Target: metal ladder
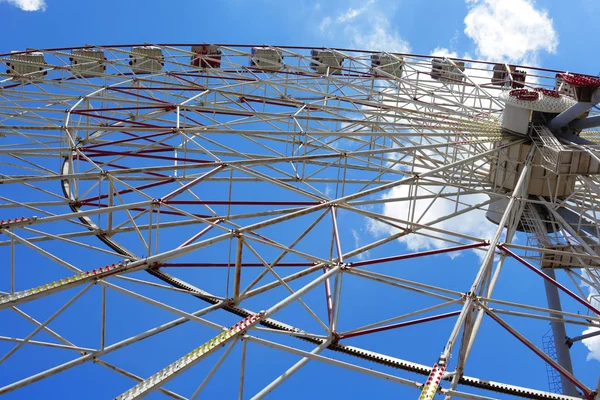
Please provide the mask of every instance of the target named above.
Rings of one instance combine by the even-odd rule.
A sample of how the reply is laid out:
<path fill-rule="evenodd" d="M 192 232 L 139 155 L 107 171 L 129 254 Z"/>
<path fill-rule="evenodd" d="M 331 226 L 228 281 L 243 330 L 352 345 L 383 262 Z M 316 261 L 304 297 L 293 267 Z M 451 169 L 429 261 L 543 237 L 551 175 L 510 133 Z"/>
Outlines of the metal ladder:
<path fill-rule="evenodd" d="M 547 363 L 545 363 L 548 381 L 549 391 L 558 394 L 562 394 L 562 386 L 561 379 L 560 375 L 557 370 Z M 551 327 L 542 337 L 543 351 L 551 358 L 555 361 L 557 361 L 556 348 Z"/>
<path fill-rule="evenodd" d="M 527 203 L 525 206 L 522 213 L 520 222 L 528 237 L 528 242 L 530 239 L 532 243 L 536 243 L 538 247 L 545 247 L 550 245 L 549 239 L 547 234 L 547 230 L 541 220 L 541 218 L 531 204 Z"/>
<path fill-rule="evenodd" d="M 542 166 L 549 171 L 557 174 L 560 161 L 560 155 L 561 151 L 566 150 L 562 144 L 546 126 L 539 124 L 533 124 L 532 127 L 534 132 L 531 136 L 532 140 L 542 156 Z"/>

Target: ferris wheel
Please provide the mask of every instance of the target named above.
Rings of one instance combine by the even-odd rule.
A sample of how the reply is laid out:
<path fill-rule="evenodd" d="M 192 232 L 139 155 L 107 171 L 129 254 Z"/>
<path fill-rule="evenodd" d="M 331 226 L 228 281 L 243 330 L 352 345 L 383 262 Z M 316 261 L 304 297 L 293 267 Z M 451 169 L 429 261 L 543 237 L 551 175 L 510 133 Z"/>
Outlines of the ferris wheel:
<path fill-rule="evenodd" d="M 91 398 L 137 399 L 150 394 L 174 398 L 231 398 L 294 397 L 299 375 L 324 379 L 320 385 L 303 379 L 303 393 L 326 396 L 319 388 L 341 378 L 385 386 L 403 398 L 490 399 L 511 396 L 533 399 L 595 399 L 598 388 L 573 362 L 570 353 L 599 330 L 600 248 L 598 225 L 600 172 L 600 118 L 594 105 L 600 102 L 600 79 L 572 73 L 470 60 L 345 49 L 235 45 L 137 44 L 19 51 L 0 56 L 0 252 L 2 256 L 0 298 L 0 394 L 34 398 L 36 387 L 52 391 L 50 398 L 74 396 L 66 382 L 73 382 Z M 541 347 L 540 337 L 550 323 L 554 337 L 551 355 Z M 539 386 L 546 365 L 556 387 Z"/>

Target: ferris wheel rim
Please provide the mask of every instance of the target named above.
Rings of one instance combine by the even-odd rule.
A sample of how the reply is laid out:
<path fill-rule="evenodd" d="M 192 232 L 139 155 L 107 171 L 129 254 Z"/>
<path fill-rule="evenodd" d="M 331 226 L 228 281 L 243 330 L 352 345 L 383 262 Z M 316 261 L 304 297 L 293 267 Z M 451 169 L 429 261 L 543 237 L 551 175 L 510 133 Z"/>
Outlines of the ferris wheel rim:
<path fill-rule="evenodd" d="M 259 43 L 254 44 L 244 43 L 211 43 L 216 46 L 225 47 L 250 48 L 260 46 L 288 49 L 313 50 L 311 49 L 333 50 L 345 52 L 352 52 L 368 54 L 387 53 L 402 56 L 430 59 L 440 57 L 439 55 L 404 52 L 374 50 L 358 49 L 341 47 L 317 46 L 274 45 Z M 160 43 L 136 43 L 100 45 L 88 45 L 64 47 L 42 48 L 29 48 L 25 50 L 4 53 L 0 53 L 0 57 L 10 56 L 12 54 L 25 54 L 40 51 L 45 51 L 50 52 L 82 49 L 105 48 L 124 48 L 136 46 L 153 46 L 176 47 L 187 47 L 207 44 L 207 42 Z M 581 73 L 574 71 L 546 68 L 510 62 L 504 64 L 537 71 L 556 73 L 575 73 L 582 76 L 593 78 L 598 78 L 593 75 Z M 453 60 L 490 65 L 496 64 L 502 60 L 494 61 L 470 58 L 451 57 Z"/>

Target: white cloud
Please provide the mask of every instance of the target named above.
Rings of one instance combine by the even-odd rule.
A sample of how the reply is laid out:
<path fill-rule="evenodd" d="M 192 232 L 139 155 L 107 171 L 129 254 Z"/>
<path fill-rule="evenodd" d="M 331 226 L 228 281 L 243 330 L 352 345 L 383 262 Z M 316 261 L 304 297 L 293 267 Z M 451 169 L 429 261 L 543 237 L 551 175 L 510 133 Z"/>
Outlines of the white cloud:
<path fill-rule="evenodd" d="M 600 335 L 596 336 L 582 340 L 582 343 L 588 348 L 589 352 L 587 356 L 588 361 L 594 359 L 600 361 Z M 590 294 L 587 300 L 596 308 L 600 307 L 600 296 L 597 290 L 593 287 L 588 285 L 583 285 L 589 287 Z M 582 335 L 598 331 L 600 328 L 590 327 L 582 332 Z"/>
<path fill-rule="evenodd" d="M 373 0 L 369 0 L 369 1 L 365 3 L 362 7 L 358 8 L 350 8 L 344 13 L 338 16 L 336 20 L 340 23 L 344 23 L 353 20 L 360 15 L 367 11 L 370 6 L 376 1 Z"/>
<path fill-rule="evenodd" d="M 438 223 L 432 226 L 446 231 L 473 236 L 483 239 L 491 239 L 498 226 L 491 223 L 486 219 L 484 210 L 474 210 L 469 212 Z M 450 199 L 438 198 L 432 204 L 430 200 L 425 199 L 415 201 L 414 220 L 421 224 L 427 224 L 440 218 L 456 212 L 456 203 Z M 409 185 L 401 185 L 392 189 L 383 196 L 384 199 L 398 199 L 398 202 L 388 202 L 383 206 L 382 215 L 407 221 L 412 219 L 409 213 L 409 199 L 415 194 L 409 193 Z M 453 245 L 446 241 L 416 234 L 410 234 L 399 239 L 409 250 L 414 251 L 444 248 Z M 377 235 L 386 234 L 392 234 L 397 232 L 396 228 L 374 221 L 369 226 L 371 232 Z M 468 205 L 472 205 L 484 202 L 489 199 L 487 195 L 482 194 L 462 195 L 460 200 Z M 439 187 L 431 186 L 419 186 L 416 196 L 425 196 L 440 192 Z M 431 231 L 423 230 L 421 232 L 439 237 L 439 234 Z M 447 253 L 452 259 L 461 253 Z M 443 189 L 442 193 L 454 192 L 454 189 Z M 480 251 L 474 251 L 481 257 L 484 253 Z M 444 237 L 456 240 L 458 239 L 449 235 Z M 460 210 L 466 206 L 460 206 Z"/>
<path fill-rule="evenodd" d="M 589 352 L 587 356 L 587 360 L 591 360 L 594 359 L 600 361 L 600 343 L 599 336 L 595 336 L 584 340 L 583 338 L 582 343 L 588 348 Z M 599 328 L 592 327 L 582 332 L 583 335 L 590 333 L 595 332 L 600 330 Z"/>
<path fill-rule="evenodd" d="M 0 0 L 0 2 L 6 2 L 15 6 L 16 6 L 25 11 L 46 11 L 46 5 L 45 0 Z"/>
<path fill-rule="evenodd" d="M 354 240 L 354 249 L 357 249 L 361 247 L 360 244 L 361 234 L 355 229 L 351 229 L 351 233 Z M 361 253 L 356 256 L 359 260 L 362 260 L 370 256 L 370 252 L 366 251 Z"/>
<path fill-rule="evenodd" d="M 537 9 L 531 0 L 466 0 L 470 6 L 469 11 L 464 20 L 465 26 L 464 33 L 476 43 L 478 56 L 488 60 L 496 61 L 536 63 L 537 56 L 540 51 L 554 53 L 558 45 L 558 36 L 553 26 L 553 22 L 546 10 Z"/>
<path fill-rule="evenodd" d="M 319 29 L 322 33 L 326 31 L 329 26 L 330 26 L 332 21 L 331 19 L 332 18 L 328 16 L 324 18 L 323 19 L 319 25 Z"/>
<path fill-rule="evenodd" d="M 458 55 L 456 51 L 452 51 L 446 48 L 440 47 L 436 47 L 431 53 L 432 56 L 443 57 L 454 58 L 458 58 Z"/>
<path fill-rule="evenodd" d="M 388 10 L 394 5 L 382 4 L 382 0 L 369 0 L 359 7 L 350 7 L 344 10 L 322 18 L 318 28 L 321 34 L 335 40 L 346 40 L 343 45 L 368 50 L 398 52 L 410 52 L 410 45 L 406 40 L 402 39 L 398 31 L 392 28 L 388 15 Z"/>
<path fill-rule="evenodd" d="M 410 46 L 408 42 L 402 39 L 396 31 L 390 30 L 389 23 L 386 17 L 382 17 L 379 23 L 375 25 L 372 29 L 366 32 L 364 30 L 353 28 L 348 29 L 352 34 L 352 45 L 357 48 L 370 50 L 385 51 L 404 53 L 410 52 Z"/>

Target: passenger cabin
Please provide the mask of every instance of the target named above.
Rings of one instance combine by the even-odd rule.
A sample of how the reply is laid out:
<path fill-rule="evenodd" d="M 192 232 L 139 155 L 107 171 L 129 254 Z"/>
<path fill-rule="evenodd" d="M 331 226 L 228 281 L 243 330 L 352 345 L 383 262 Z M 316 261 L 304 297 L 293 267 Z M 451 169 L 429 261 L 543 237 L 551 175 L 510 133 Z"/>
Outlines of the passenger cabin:
<path fill-rule="evenodd" d="M 526 80 L 526 71 L 522 70 L 517 70 L 515 66 L 504 64 L 495 64 L 493 68 L 492 84 L 497 86 L 510 87 L 515 88 L 513 89 L 523 88 Z"/>
<path fill-rule="evenodd" d="M 93 77 L 105 73 L 106 69 L 105 62 L 106 58 L 103 50 L 97 49 L 74 49 L 70 58 L 71 64 L 71 70 L 74 74 L 85 77 Z"/>
<path fill-rule="evenodd" d="M 576 98 L 576 94 L 575 89 L 573 86 L 566 82 L 564 80 L 561 75 L 562 74 L 557 74 L 556 77 L 555 86 L 555 90 L 559 92 L 560 94 L 568 96 L 572 98 Z"/>
<path fill-rule="evenodd" d="M 160 47 L 152 46 L 137 46 L 132 48 L 132 54 L 129 55 L 130 59 L 129 63 L 132 67 L 132 71 L 137 74 L 146 73 L 156 73 L 161 71 L 164 64 L 164 56 Z"/>
<path fill-rule="evenodd" d="M 385 53 L 381 53 L 379 54 L 373 54 L 371 57 L 371 66 L 374 73 L 378 75 L 391 75 L 400 78 L 402 74 L 404 65 L 404 58 Z"/>
<path fill-rule="evenodd" d="M 222 52 L 217 46 L 208 44 L 202 45 L 193 45 L 191 51 L 196 54 L 191 56 L 190 65 L 200 68 L 221 68 L 221 62 Z"/>
<path fill-rule="evenodd" d="M 282 69 L 284 65 L 282 52 L 278 49 L 267 47 L 252 47 L 249 65 L 253 68 L 265 71 L 278 71 Z"/>
<path fill-rule="evenodd" d="M 591 102 L 595 92 L 600 86 L 600 78 L 586 75 L 573 74 L 567 73 L 557 73 L 557 80 L 559 77 L 562 81 L 562 85 L 568 84 L 570 89 L 573 91 L 575 99 L 579 102 Z"/>
<path fill-rule="evenodd" d="M 47 74 L 45 65 L 47 65 L 42 52 L 37 52 L 21 53 L 13 52 L 10 57 L 10 62 L 5 63 L 9 68 L 6 73 L 27 79 L 40 79 Z"/>
<path fill-rule="evenodd" d="M 446 83 L 459 83 L 463 82 L 465 77 L 464 74 L 465 67 L 464 62 L 460 61 L 455 61 L 448 59 L 434 58 L 431 63 L 432 65 L 430 76 L 434 79 Z"/>
<path fill-rule="evenodd" d="M 312 62 L 311 60 L 310 68 L 314 71 L 320 74 L 335 75 L 340 75 L 342 72 L 343 62 L 345 58 L 342 54 L 336 52 L 331 50 L 320 50 L 312 49 L 311 52 Z"/>

